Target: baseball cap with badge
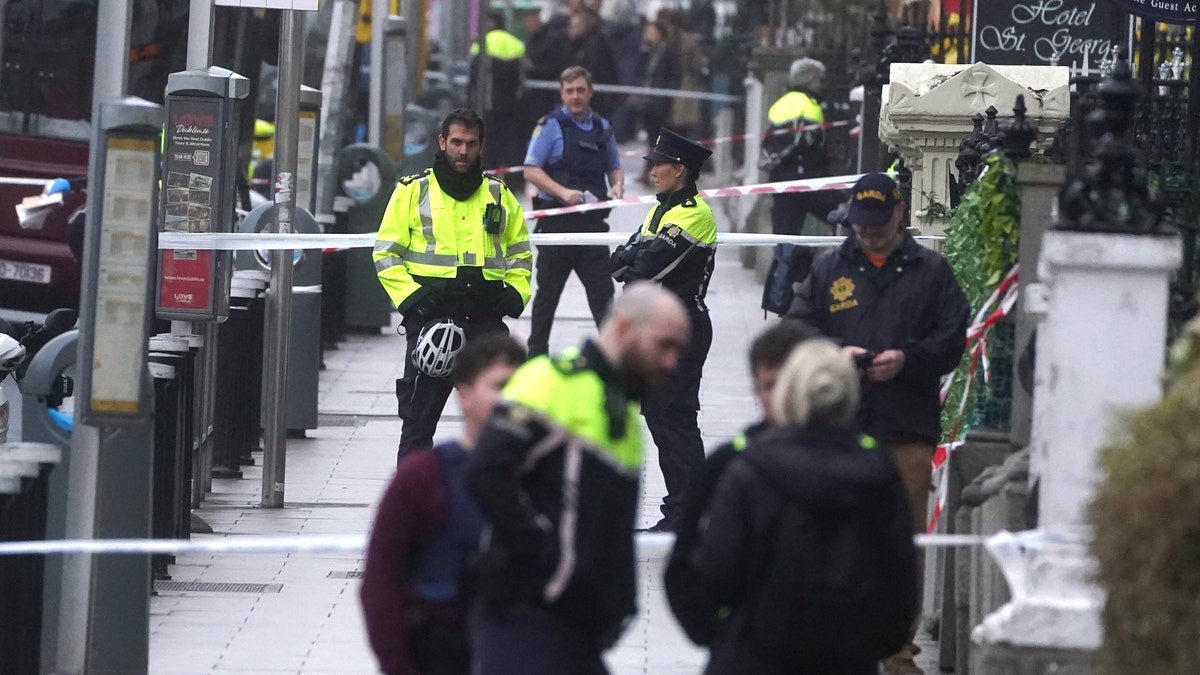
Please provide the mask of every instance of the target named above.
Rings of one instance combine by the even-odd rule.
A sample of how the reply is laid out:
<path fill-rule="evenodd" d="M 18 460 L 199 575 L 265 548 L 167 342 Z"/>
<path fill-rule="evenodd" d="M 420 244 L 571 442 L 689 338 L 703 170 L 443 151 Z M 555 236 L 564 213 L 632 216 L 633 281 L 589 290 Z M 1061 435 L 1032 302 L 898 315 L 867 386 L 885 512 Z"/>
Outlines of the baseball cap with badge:
<path fill-rule="evenodd" d="M 849 224 L 859 226 L 872 226 L 885 224 L 890 220 L 896 205 L 900 203 L 900 193 L 897 183 L 885 173 L 872 173 L 864 176 L 854 185 L 848 211 L 847 220 Z"/>
<path fill-rule="evenodd" d="M 651 152 L 642 158 L 657 163 L 667 162 L 681 164 L 691 171 L 693 175 L 697 175 L 707 158 L 712 155 L 712 151 L 664 127 L 660 129 L 655 145 Z"/>

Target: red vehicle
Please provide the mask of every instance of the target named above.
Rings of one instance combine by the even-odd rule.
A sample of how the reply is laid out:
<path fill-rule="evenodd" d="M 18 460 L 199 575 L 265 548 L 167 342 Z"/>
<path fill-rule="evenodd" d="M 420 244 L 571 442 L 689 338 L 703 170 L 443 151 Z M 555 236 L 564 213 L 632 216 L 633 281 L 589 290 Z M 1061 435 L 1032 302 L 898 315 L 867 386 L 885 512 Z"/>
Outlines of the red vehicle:
<path fill-rule="evenodd" d="M 42 184 L 28 184 L 28 179 L 78 178 L 87 174 L 95 46 L 97 0 L 9 0 L 0 4 L 3 14 L 0 29 L 0 307 L 41 312 L 60 307 L 78 308 L 80 266 L 67 244 L 67 220 L 86 199 L 84 193 L 72 193 L 36 227 L 21 226 L 15 208 L 23 198 L 42 193 Z M 129 94 L 161 103 L 168 73 L 185 69 L 188 0 L 135 0 L 128 87 Z"/>

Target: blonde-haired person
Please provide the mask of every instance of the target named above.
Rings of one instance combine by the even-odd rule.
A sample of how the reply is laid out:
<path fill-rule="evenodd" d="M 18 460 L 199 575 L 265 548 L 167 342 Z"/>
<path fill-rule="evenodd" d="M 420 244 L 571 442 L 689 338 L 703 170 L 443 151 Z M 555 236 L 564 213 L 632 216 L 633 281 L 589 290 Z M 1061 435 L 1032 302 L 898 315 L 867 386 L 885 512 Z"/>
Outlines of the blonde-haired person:
<path fill-rule="evenodd" d="M 752 672 L 756 674 L 868 675 L 876 673 L 877 663 L 904 645 L 916 608 L 915 562 L 906 497 L 897 469 L 872 440 L 856 431 L 860 375 L 849 357 L 829 340 L 815 339 L 799 344 L 787 359 L 772 395 L 771 417 L 779 426 L 755 437 L 744 452 L 731 461 L 721 478 L 691 558 L 696 573 L 730 609 L 733 617 L 725 634 L 714 644 L 706 675 Z"/>

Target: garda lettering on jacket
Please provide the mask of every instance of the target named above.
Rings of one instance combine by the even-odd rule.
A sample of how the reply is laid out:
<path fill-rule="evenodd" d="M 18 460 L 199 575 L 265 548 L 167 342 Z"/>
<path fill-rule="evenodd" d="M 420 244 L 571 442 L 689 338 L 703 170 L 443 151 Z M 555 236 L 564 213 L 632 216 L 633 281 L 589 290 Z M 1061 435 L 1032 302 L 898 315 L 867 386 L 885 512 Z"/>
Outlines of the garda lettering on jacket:
<path fill-rule="evenodd" d="M 848 278 L 843 276 L 833 281 L 829 291 L 834 302 L 830 305 L 828 310 L 831 314 L 835 313 L 858 306 L 857 300 L 852 297 L 855 287 L 853 281 Z"/>
<path fill-rule="evenodd" d="M 673 248 L 677 247 L 676 238 L 681 234 L 681 228 L 672 224 L 668 229 L 664 230 L 660 233 L 659 238 Z"/>

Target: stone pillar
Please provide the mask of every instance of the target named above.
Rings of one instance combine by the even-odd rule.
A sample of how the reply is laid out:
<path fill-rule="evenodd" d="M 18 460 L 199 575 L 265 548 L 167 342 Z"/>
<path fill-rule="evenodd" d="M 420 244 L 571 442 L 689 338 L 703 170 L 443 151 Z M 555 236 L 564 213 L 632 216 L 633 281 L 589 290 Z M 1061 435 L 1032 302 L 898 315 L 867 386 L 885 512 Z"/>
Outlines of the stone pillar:
<path fill-rule="evenodd" d="M 891 65 L 890 82 L 883 93 L 884 101 L 879 123 L 878 136 L 903 158 L 906 166 L 913 171 L 911 209 L 916 216 L 925 213 L 933 200 L 945 206 L 950 206 L 948 178 L 958 155 L 960 142 L 972 131 L 971 117 L 992 105 L 1005 106 L 1021 94 L 1029 107 L 1029 118 L 1045 135 L 1038 145 L 1043 150 L 1049 146 L 1051 132 L 1067 120 L 1069 113 L 1069 68 L 1053 66 L 992 66 L 981 63 L 970 65 L 916 64 L 896 63 Z M 916 217 L 913 223 L 920 223 L 924 234 L 943 234 L 946 223 L 935 220 L 927 227 Z"/>
<path fill-rule="evenodd" d="M 1039 268 L 1044 282 L 1025 287 L 1026 311 L 1039 316 L 1032 456 L 1040 477 L 1039 527 L 1031 545 L 1014 544 L 997 556 L 1012 587 L 1013 600 L 984 620 L 972 633 L 975 650 L 973 672 L 1044 673 L 1051 665 L 1093 667 L 1102 636 L 1099 616 L 1104 594 L 1092 583 L 1093 563 L 1087 549 L 1086 507 L 1091 498 L 1098 473 L 1096 457 L 1113 425 L 1113 413 L 1152 403 L 1161 393 L 1159 377 L 1164 357 L 1169 276 L 1181 261 L 1179 237 L 1054 231 L 1045 234 Z"/>
<path fill-rule="evenodd" d="M 1045 234 L 1040 264 L 1043 282 L 1026 287 L 1026 309 L 1040 318 L 1037 344 L 1032 459 L 1039 469 L 1042 497 L 1038 510 L 1040 529 L 1065 535 L 1084 527 L 1086 503 L 1090 500 L 1097 475 L 1095 453 L 1112 432 L 1112 413 L 1153 403 L 1161 396 L 1160 376 L 1164 362 L 1169 276 L 1181 263 L 1180 239 L 1175 235 L 1148 236 L 1128 234 L 1052 231 Z"/>
<path fill-rule="evenodd" d="M 1038 318 L 1031 453 L 1032 472 L 1037 476 L 1039 528 L 1017 536 L 989 541 L 989 551 L 1002 566 L 1013 598 L 974 629 L 973 673 L 1095 672 L 1102 633 L 1100 618 L 1104 591 L 1094 584 L 1095 566 L 1087 546 L 1091 535 L 1086 512 L 1099 476 L 1097 457 L 1121 411 L 1150 405 L 1161 396 L 1160 375 L 1164 361 L 1170 276 L 1183 260 L 1179 236 L 1160 231 L 1161 212 L 1133 164 L 1137 154 L 1127 138 L 1140 92 L 1123 60 L 1099 87 L 1102 108 L 1087 118 L 1095 155 L 1080 174 L 1069 180 L 1059 196 L 1057 228 L 1044 235 L 1037 271 L 1041 282 L 1030 284 L 1023 278 L 1025 311 Z"/>
<path fill-rule="evenodd" d="M 1055 164 L 1024 162 L 1017 165 L 1017 180 L 1021 195 L 1020 242 L 1018 256 L 1020 267 L 1020 283 L 1026 287 L 1039 282 L 1038 269 L 1038 256 L 1041 251 L 1043 236 L 1048 224 L 1054 217 L 1053 210 L 1056 196 L 1065 179 L 1065 167 Z M 1019 298 L 1014 315 L 1016 321 L 1011 424 L 1010 431 L 1013 448 L 1024 448 L 1029 446 L 1032 421 L 1032 387 L 1026 388 L 1020 373 L 1022 357 L 1032 342 L 1037 319 L 1025 311 L 1025 302 Z"/>

